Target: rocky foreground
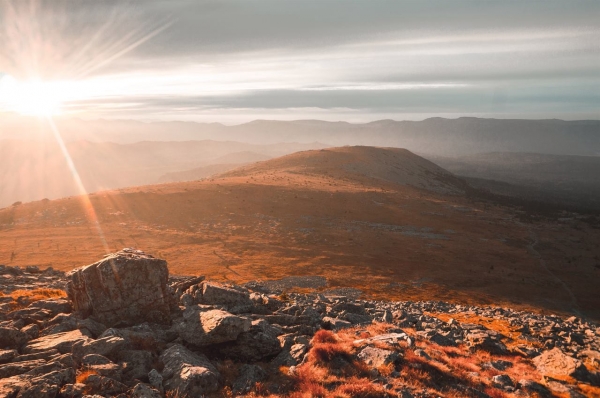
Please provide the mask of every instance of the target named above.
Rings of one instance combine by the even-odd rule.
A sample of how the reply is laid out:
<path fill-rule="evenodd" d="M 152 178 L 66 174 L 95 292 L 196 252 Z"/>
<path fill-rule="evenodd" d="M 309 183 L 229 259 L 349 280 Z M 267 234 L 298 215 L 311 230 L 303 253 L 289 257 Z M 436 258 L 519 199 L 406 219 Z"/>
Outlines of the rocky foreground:
<path fill-rule="evenodd" d="M 136 250 L 125 249 L 94 264 L 69 272 L 0 266 L 0 397 L 162 397 L 279 396 L 302 397 L 528 397 L 575 397 L 600 396 L 600 327 L 576 317 L 565 318 L 491 307 L 468 307 L 440 302 L 385 302 L 360 300 L 344 295 L 276 293 L 255 282 L 244 287 L 205 281 L 203 277 L 170 277 L 166 262 Z"/>

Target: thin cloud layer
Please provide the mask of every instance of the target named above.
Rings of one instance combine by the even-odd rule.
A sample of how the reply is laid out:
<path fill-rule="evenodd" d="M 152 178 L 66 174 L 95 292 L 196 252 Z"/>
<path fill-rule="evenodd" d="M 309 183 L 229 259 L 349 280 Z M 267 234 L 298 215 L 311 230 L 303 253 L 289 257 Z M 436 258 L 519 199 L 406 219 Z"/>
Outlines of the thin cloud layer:
<path fill-rule="evenodd" d="M 595 1 L 552 2 L 409 1 L 314 1 L 248 0 L 105 1 L 101 2 L 9 0 L 0 5 L 0 71 L 22 80 L 35 79 L 51 82 L 68 94 L 61 98 L 65 111 L 88 117 L 230 121 L 237 122 L 260 117 L 298 118 L 318 116 L 327 119 L 373 120 L 384 117 L 419 118 L 425 115 L 475 115 L 536 118 L 555 117 L 570 119 L 600 117 L 600 4 Z"/>

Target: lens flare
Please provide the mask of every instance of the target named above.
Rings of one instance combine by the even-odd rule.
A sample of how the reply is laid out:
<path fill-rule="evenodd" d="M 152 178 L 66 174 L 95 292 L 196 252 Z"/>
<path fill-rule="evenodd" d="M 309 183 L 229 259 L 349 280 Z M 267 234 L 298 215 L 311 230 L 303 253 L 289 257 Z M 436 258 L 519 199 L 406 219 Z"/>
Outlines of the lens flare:
<path fill-rule="evenodd" d="M 37 117 L 49 126 L 78 188 L 88 221 L 96 230 L 105 251 L 109 253 L 109 247 L 95 210 L 79 173 L 71 157 L 53 117 L 62 113 L 68 114 L 76 104 L 117 92 L 120 87 L 106 87 L 105 83 L 98 83 L 94 78 L 116 60 L 129 53 L 165 30 L 173 23 L 167 19 L 147 19 L 137 6 L 129 1 L 108 4 L 104 2 L 74 2 L 66 0 L 47 1 L 39 0 L 0 0 L 0 67 L 0 112 L 8 112 Z"/>
<path fill-rule="evenodd" d="M 35 116 L 50 116 L 60 114 L 61 110 L 62 102 L 60 98 L 60 94 L 53 85 L 36 80 L 27 82 L 20 82 L 10 75 L 6 75 L 0 81 L 0 107 L 5 111 L 15 112 L 22 115 Z"/>

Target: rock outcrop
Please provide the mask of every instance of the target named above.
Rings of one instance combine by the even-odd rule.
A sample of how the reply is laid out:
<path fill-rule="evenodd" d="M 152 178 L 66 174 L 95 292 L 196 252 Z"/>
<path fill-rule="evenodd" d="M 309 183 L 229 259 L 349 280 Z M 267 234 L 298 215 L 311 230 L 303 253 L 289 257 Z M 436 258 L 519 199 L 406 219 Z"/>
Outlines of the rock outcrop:
<path fill-rule="evenodd" d="M 74 310 L 83 317 L 91 316 L 99 322 L 107 326 L 122 325 L 132 325 L 144 322 L 150 322 L 164 324 L 170 323 L 170 295 L 167 288 L 168 276 L 168 270 L 166 261 L 155 258 L 140 251 L 129 249 L 125 249 L 117 253 L 109 255 L 98 262 L 72 271 L 68 277 L 67 292 L 73 303 Z"/>

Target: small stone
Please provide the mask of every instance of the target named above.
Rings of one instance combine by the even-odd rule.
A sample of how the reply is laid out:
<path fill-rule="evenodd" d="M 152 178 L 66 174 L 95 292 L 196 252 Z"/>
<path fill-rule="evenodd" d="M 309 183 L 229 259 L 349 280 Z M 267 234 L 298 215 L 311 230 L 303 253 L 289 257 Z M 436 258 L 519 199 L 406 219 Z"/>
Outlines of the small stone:
<path fill-rule="evenodd" d="M 492 378 L 492 384 L 497 387 L 502 388 L 510 387 L 514 387 L 514 383 L 510 377 L 507 375 L 503 374 L 501 375 L 497 375 Z"/>
<path fill-rule="evenodd" d="M 399 357 L 398 353 L 389 350 L 381 349 L 373 347 L 367 347 L 362 349 L 357 357 L 367 364 L 375 368 L 395 362 Z"/>

